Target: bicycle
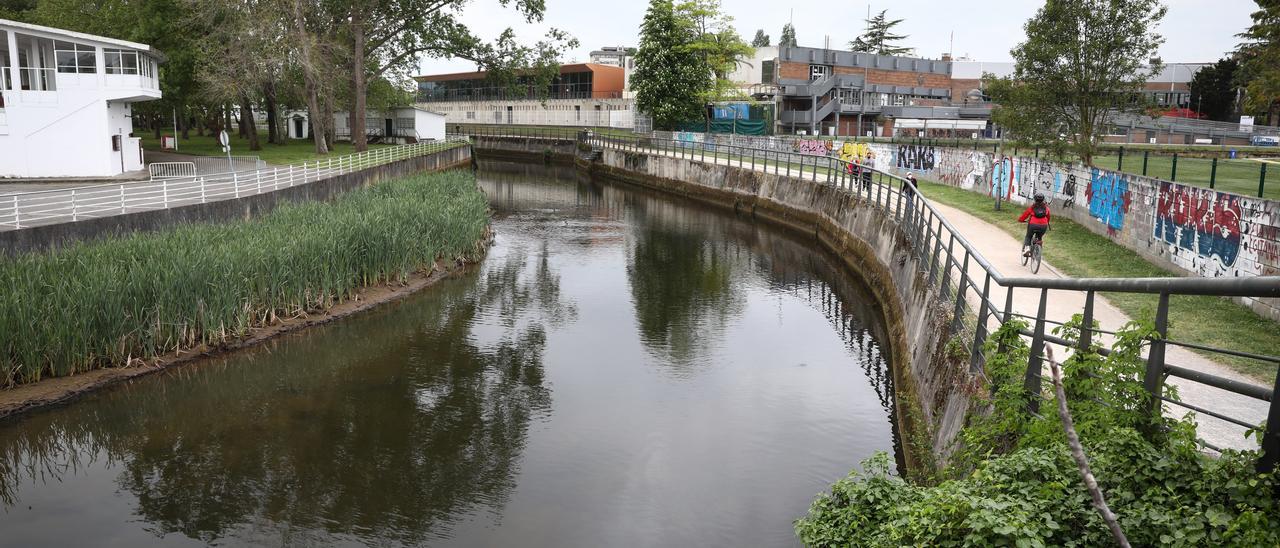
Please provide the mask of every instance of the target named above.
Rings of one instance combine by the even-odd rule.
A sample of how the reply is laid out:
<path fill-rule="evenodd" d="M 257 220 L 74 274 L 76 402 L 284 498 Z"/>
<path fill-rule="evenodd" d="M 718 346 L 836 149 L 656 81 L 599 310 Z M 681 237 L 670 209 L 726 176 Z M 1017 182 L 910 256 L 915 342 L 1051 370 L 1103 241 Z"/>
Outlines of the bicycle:
<path fill-rule="evenodd" d="M 1022 245 L 1022 265 L 1029 266 L 1033 274 L 1038 273 L 1042 260 L 1042 238 L 1041 234 L 1036 234 L 1032 241 L 1030 248 L 1030 253 L 1028 254 L 1028 246 Z"/>

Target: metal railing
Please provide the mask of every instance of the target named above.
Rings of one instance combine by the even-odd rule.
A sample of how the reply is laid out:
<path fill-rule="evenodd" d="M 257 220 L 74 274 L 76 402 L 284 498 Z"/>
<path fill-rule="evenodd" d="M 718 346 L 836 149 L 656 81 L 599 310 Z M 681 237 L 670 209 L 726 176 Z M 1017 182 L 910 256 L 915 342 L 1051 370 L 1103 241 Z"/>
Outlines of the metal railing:
<path fill-rule="evenodd" d="M 74 188 L 0 195 L 0 231 L 15 230 L 46 225 L 236 198 L 297 186 L 338 175 L 354 172 L 397 161 L 431 154 L 462 145 L 468 141 L 466 137 L 451 137 L 446 140 L 390 147 L 377 147 L 364 152 L 281 166 L 133 183 L 103 184 Z"/>
<path fill-rule="evenodd" d="M 1169 298 L 1176 295 L 1201 295 L 1264 298 L 1280 297 L 1280 276 L 1241 278 L 1032 278 L 1003 276 L 921 193 L 907 190 L 905 180 L 877 169 L 824 156 L 640 136 L 584 134 L 584 141 L 593 148 L 672 156 L 700 162 L 710 162 L 819 182 L 878 208 L 897 222 L 911 243 L 916 263 L 930 285 L 937 286 L 945 303 L 955 299 L 950 334 L 963 339 L 972 373 L 979 373 L 986 362 L 982 350 L 990 333 L 1019 316 L 1013 312 L 1014 288 L 1024 288 L 1039 292 L 1038 310 L 1021 334 L 1030 339 L 1030 355 L 1024 380 L 1030 413 L 1038 413 L 1047 343 L 1089 350 L 1098 335 L 1112 333 L 1094 327 L 1095 298 L 1099 292 L 1159 295 L 1154 322 L 1156 335 L 1150 340 L 1143 383 L 1150 398 L 1149 414 L 1160 414 L 1165 402 L 1251 429 L 1261 426 L 1200 406 L 1163 397 L 1165 377 L 1176 377 L 1217 389 L 1270 403 L 1258 466 L 1259 471 L 1272 471 L 1280 457 L 1280 405 L 1273 396 L 1280 387 L 1280 373 L 1270 389 L 1172 364 L 1166 360 L 1166 347 L 1173 345 L 1280 365 L 1280 357 L 1256 355 L 1169 339 L 1168 326 Z M 1076 344 L 1046 333 L 1047 319 L 1047 305 L 1051 291 L 1084 293 L 1082 330 Z M 980 266 L 981 276 L 970 275 L 970 264 Z M 996 291 L 1004 289 L 1003 303 Z M 1209 449 L 1221 450 L 1202 440 Z"/>
<path fill-rule="evenodd" d="M 147 165 L 150 180 L 194 177 L 197 175 L 196 164 L 193 162 L 155 162 Z"/>

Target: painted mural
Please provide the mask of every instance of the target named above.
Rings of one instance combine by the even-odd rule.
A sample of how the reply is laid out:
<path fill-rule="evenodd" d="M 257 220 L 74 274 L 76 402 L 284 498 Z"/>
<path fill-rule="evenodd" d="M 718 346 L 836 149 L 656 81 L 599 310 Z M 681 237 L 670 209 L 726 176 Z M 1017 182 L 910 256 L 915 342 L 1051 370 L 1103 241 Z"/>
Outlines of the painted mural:
<path fill-rule="evenodd" d="M 1169 245 L 1170 254 L 1174 261 L 1193 271 L 1229 274 L 1240 274 L 1235 267 L 1241 251 L 1242 241 L 1242 216 L 1241 197 L 1211 190 L 1163 182 L 1159 185 L 1153 225 L 1153 237 Z"/>
<path fill-rule="evenodd" d="M 1128 178 L 1122 174 L 1095 168 L 1091 170 L 1091 182 L 1086 191 L 1086 198 L 1089 204 L 1089 215 L 1105 224 L 1109 234 L 1113 236 L 1124 227 L 1125 217 L 1130 208 L 1131 202 Z"/>

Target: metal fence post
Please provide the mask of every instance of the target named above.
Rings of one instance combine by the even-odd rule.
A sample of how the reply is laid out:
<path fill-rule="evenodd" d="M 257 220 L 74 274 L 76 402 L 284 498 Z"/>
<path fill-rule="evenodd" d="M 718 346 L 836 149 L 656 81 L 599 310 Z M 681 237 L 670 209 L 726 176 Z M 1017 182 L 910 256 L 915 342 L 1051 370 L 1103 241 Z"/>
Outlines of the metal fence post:
<path fill-rule="evenodd" d="M 1263 197 L 1264 193 L 1267 162 L 1260 162 L 1260 170 L 1258 192 L 1258 197 Z"/>
<path fill-rule="evenodd" d="M 1144 387 L 1150 399 L 1147 408 L 1148 418 L 1152 425 L 1160 415 L 1160 411 L 1162 407 L 1161 396 L 1165 365 L 1165 340 L 1167 336 L 1167 324 L 1169 301 L 1169 293 L 1160 293 L 1155 320 L 1156 339 L 1152 341 L 1148 353 L 1148 360 L 1143 382 Z"/>
<path fill-rule="evenodd" d="M 963 325 L 965 294 L 969 281 L 967 270 L 969 262 L 970 254 L 966 247 L 964 262 L 961 271 L 961 276 L 959 284 L 957 288 L 955 304 L 951 329 L 952 334 L 959 333 Z"/>
<path fill-rule="evenodd" d="M 125 185 L 121 184 L 119 187 L 119 191 L 120 211 L 122 215 L 126 212 L 125 197 Z M 16 196 L 15 198 L 15 209 L 16 207 Z"/>
<path fill-rule="evenodd" d="M 988 315 L 988 303 L 991 281 L 991 277 L 988 272 L 984 277 L 984 281 L 975 330 L 975 334 L 970 357 L 970 372 L 975 374 L 981 369 L 982 361 L 982 349 L 987 335 L 986 326 Z"/>
<path fill-rule="evenodd" d="M 1039 304 L 1027 368 L 1024 380 L 1024 390 L 1028 397 L 1028 412 L 1033 413 L 1038 413 L 1040 400 L 1043 360 L 1042 355 L 1045 344 L 1044 336 L 1048 289 L 1042 289 Z"/>
<path fill-rule="evenodd" d="M 1218 162 L 1218 157 L 1211 158 L 1211 173 L 1209 183 L 1209 188 L 1214 190 L 1216 178 L 1216 174 Z"/>
<path fill-rule="evenodd" d="M 1118 158 L 1117 171 L 1123 171 L 1124 149 L 1122 145 L 1119 149 Z"/>
<path fill-rule="evenodd" d="M 12 201 L 12 206 L 14 214 L 14 221 L 15 229 L 21 229 L 20 216 L 20 211 L 18 205 L 18 197 L 16 194 L 11 197 Z"/>
<path fill-rule="evenodd" d="M 71 200 L 72 218 L 73 222 L 78 220 L 78 212 L 76 202 L 76 190 L 72 189 L 70 193 Z"/>
<path fill-rule="evenodd" d="M 953 255 L 952 251 L 955 243 L 955 235 L 953 232 L 950 237 L 946 255 L 941 283 L 941 289 L 944 299 L 949 297 L 951 294 L 949 287 L 950 283 L 950 272 Z"/>
<path fill-rule="evenodd" d="M 1272 398 L 1269 409 L 1266 430 L 1261 441 L 1261 447 L 1262 455 L 1257 462 L 1256 470 L 1261 473 L 1271 472 L 1280 460 L 1280 398 Z M 1276 377 L 1273 393 L 1280 393 L 1280 372 Z"/>
<path fill-rule="evenodd" d="M 1176 181 L 1176 176 L 1178 160 L 1178 154 L 1175 152 L 1172 157 L 1172 163 L 1170 179 L 1172 181 Z"/>
<path fill-rule="evenodd" d="M 1142 175 L 1146 177 L 1148 170 L 1148 164 L 1150 152 L 1149 150 L 1143 152 L 1143 158 Z"/>
<path fill-rule="evenodd" d="M 199 177 L 198 179 L 200 191 L 200 195 L 201 203 L 206 203 L 206 190 L 205 181 L 204 177 Z"/>
<path fill-rule="evenodd" d="M 1083 315 L 1078 344 L 1078 348 L 1083 351 L 1089 350 L 1092 345 L 1094 302 L 1095 292 L 1091 290 L 1086 292 L 1086 298 Z"/>

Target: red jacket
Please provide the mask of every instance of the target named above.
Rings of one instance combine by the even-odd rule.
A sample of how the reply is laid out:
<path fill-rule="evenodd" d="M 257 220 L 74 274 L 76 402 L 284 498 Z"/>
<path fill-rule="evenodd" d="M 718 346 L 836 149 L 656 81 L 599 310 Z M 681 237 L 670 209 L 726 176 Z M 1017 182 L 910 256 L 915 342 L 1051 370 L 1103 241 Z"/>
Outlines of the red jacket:
<path fill-rule="evenodd" d="M 1038 218 L 1034 216 L 1034 211 L 1035 205 L 1033 204 L 1024 211 L 1018 219 L 1019 222 L 1026 221 L 1033 225 L 1048 225 L 1050 221 L 1050 212 L 1047 204 L 1043 204 L 1044 212 L 1044 218 Z"/>

